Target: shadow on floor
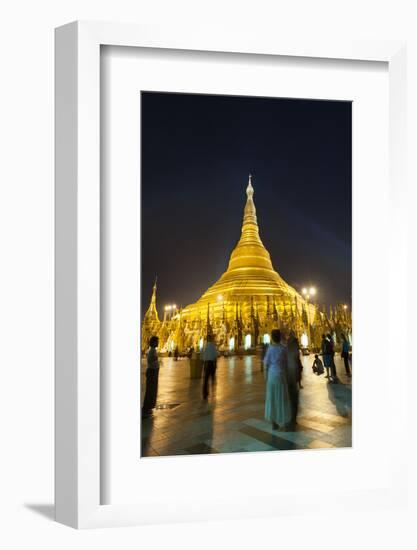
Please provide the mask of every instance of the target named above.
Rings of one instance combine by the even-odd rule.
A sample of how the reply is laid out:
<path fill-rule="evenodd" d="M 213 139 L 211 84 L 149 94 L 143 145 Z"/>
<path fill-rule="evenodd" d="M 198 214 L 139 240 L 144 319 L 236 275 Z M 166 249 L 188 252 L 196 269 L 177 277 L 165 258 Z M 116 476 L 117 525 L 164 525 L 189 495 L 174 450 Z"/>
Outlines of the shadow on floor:
<path fill-rule="evenodd" d="M 347 417 L 351 414 L 352 406 L 352 391 L 351 386 L 346 385 L 339 382 L 335 384 L 331 383 L 327 385 L 329 398 L 336 407 L 338 414 L 343 417 Z"/>
<path fill-rule="evenodd" d="M 55 521 L 55 508 L 53 504 L 29 504 L 27 503 L 23 505 L 28 509 L 52 521 Z"/>

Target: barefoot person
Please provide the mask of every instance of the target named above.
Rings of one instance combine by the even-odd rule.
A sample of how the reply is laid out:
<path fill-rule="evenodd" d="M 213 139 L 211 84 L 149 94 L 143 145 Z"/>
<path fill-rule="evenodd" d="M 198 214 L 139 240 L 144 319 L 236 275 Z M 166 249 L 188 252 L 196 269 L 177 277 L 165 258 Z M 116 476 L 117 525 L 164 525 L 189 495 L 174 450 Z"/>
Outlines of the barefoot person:
<path fill-rule="evenodd" d="M 209 394 L 209 381 L 211 380 L 212 389 L 216 379 L 216 371 L 218 352 L 214 340 L 213 336 L 209 334 L 207 337 L 207 342 L 203 352 L 204 369 L 203 388 L 203 399 L 207 399 Z"/>
<path fill-rule="evenodd" d="M 149 341 L 149 345 L 150 347 L 147 356 L 146 385 L 144 400 L 142 410 L 142 417 L 147 417 L 152 414 L 152 410 L 156 404 L 158 388 L 159 368 L 159 362 L 156 348 L 158 347 L 159 341 L 158 336 L 152 336 Z"/>
<path fill-rule="evenodd" d="M 292 414 L 291 404 L 287 384 L 287 351 L 285 346 L 281 344 L 281 332 L 278 330 L 273 330 L 271 334 L 272 341 L 267 350 L 264 360 L 264 364 L 266 371 L 267 382 L 266 387 L 265 414 L 265 418 L 271 422 L 274 430 L 285 429 L 291 420 Z"/>

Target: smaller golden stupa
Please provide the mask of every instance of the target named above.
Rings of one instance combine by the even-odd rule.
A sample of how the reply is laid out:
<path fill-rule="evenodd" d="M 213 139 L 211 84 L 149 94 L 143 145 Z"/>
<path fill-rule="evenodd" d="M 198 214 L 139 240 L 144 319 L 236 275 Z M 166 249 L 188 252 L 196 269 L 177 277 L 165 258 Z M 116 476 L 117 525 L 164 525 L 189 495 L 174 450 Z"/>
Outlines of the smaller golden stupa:
<path fill-rule="evenodd" d="M 159 335 L 161 351 L 172 351 L 176 348 L 182 353 L 192 348 L 196 349 L 201 348 L 208 333 L 213 335 L 220 350 L 232 352 L 253 350 L 264 343 L 269 343 L 269 336 L 272 328 L 280 328 L 285 331 L 293 330 L 303 345 L 310 348 L 319 347 L 322 332 L 337 331 L 350 333 L 351 320 L 347 311 L 342 305 L 330 309 L 330 316 L 308 301 L 286 282 L 273 267 L 269 253 L 261 241 L 253 197 L 254 193 L 251 176 L 249 176 L 240 238 L 230 257 L 227 269 L 223 274 L 196 302 L 178 310 L 165 310 L 164 319 L 160 322 L 156 306 L 156 281 L 153 290 L 150 305 L 144 317 L 142 328 L 142 350 L 146 350 L 150 335 Z"/>

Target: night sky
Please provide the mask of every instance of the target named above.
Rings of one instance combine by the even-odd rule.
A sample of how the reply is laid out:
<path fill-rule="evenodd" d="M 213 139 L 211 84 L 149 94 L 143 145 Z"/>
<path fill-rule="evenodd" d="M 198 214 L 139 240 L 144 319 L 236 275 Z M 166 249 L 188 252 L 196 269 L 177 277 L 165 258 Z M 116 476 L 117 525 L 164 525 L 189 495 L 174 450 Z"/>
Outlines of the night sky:
<path fill-rule="evenodd" d="M 261 239 L 271 256 L 273 266 L 287 282 L 297 289 L 312 284 L 317 287 L 317 303 L 351 302 L 351 102 L 142 92 L 142 315 L 147 309 L 155 276 L 158 276 L 158 309 L 161 315 L 165 304 L 173 303 L 184 306 L 197 300 L 206 289 L 214 283 L 227 268 L 229 257 L 240 236 L 248 176 L 251 172 Z"/>

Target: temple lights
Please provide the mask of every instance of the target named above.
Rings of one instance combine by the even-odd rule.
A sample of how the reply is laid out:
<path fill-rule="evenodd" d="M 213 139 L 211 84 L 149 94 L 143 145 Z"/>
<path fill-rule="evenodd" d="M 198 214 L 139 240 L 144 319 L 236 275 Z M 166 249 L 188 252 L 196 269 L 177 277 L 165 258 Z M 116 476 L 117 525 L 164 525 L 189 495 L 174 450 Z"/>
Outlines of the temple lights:
<path fill-rule="evenodd" d="M 227 268 L 218 280 L 195 302 L 187 305 L 178 316 L 177 304 L 168 304 L 164 306 L 165 312 L 163 323 L 159 321 L 156 309 L 155 284 L 150 307 L 145 315 L 142 333 L 142 350 L 147 348 L 149 337 L 154 334 L 160 336 L 161 350 L 169 350 L 169 342 L 173 341 L 180 350 L 201 349 L 208 334 L 213 336 L 216 344 L 220 350 L 232 352 L 244 350 L 251 350 L 269 341 L 271 330 L 279 328 L 287 332 L 292 329 L 300 340 L 303 334 L 303 343 L 309 347 L 320 346 L 321 332 L 330 330 L 336 322 L 333 316 L 328 317 L 309 299 L 316 301 L 318 290 L 310 282 L 298 292 L 285 281 L 274 268 L 269 253 L 261 242 L 254 200 L 254 190 L 251 176 L 246 189 L 246 203 L 244 209 L 240 238 L 231 254 Z M 343 321 L 347 326 L 342 327 L 345 333 L 350 334 L 351 318 L 344 314 Z"/>

